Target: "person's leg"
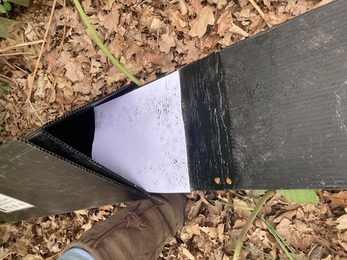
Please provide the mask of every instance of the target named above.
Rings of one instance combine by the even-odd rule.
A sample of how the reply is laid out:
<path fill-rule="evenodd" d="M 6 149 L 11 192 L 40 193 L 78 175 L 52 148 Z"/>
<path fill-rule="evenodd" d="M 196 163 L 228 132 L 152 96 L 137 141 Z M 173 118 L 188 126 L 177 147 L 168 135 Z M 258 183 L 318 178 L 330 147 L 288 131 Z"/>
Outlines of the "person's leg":
<path fill-rule="evenodd" d="M 87 251 L 81 248 L 77 247 L 73 247 L 64 253 L 58 260 L 95 260 Z"/>
<path fill-rule="evenodd" d="M 94 227 L 82 234 L 81 238 L 71 243 L 66 247 L 62 256 L 57 260 L 88 260 L 92 259 L 97 260 L 125 260 L 144 259 L 148 260 L 153 259 L 157 259 L 163 249 L 164 245 L 168 242 L 170 238 L 174 237 L 178 229 L 182 227 L 184 220 L 184 212 L 186 201 L 186 197 L 182 194 L 157 194 L 154 198 L 142 200 L 133 203 L 128 207 L 116 213 L 108 219 L 97 223 Z M 78 253 L 82 258 L 66 258 L 67 257 L 79 257 Z M 93 258 L 83 258 L 91 256 Z"/>

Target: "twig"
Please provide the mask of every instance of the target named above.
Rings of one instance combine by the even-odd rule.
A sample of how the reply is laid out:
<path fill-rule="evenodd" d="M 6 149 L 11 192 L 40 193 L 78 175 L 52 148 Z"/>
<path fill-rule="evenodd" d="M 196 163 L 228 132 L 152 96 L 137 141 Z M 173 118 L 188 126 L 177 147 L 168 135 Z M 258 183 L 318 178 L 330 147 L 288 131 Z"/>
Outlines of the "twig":
<path fill-rule="evenodd" d="M 29 73 L 18 66 L 17 65 L 13 65 L 7 61 L 8 60 L 4 57 L 1 57 L 1 60 L 5 63 L 11 68 L 14 70 L 16 70 L 16 69 L 21 71 L 26 74 L 27 74 Z"/>
<path fill-rule="evenodd" d="M 274 195 L 276 191 L 267 191 L 263 196 L 260 201 L 256 204 L 256 206 L 252 212 L 245 225 L 242 230 L 237 242 L 232 260 L 238 260 L 241 251 L 242 243 L 243 245 L 243 240 L 251 225 L 259 212 L 261 208 L 265 203 L 268 199 Z"/>
<path fill-rule="evenodd" d="M 29 101 L 29 104 L 31 108 L 35 114 L 41 122 L 43 125 L 44 123 L 44 122 L 41 118 L 37 113 L 34 107 L 33 106 L 31 101 Z"/>
<path fill-rule="evenodd" d="M 0 259 L 1 260 L 5 259 L 6 257 L 12 255 L 12 254 L 16 254 L 18 252 L 12 252 L 14 251 L 10 252 L 9 252 L 2 256 Z"/>
<path fill-rule="evenodd" d="M 64 0 L 63 3 L 64 20 L 64 24 L 63 31 L 62 39 L 61 41 L 60 48 L 63 49 L 64 44 L 64 40 L 66 32 L 66 18 L 67 14 L 66 9 L 66 0 Z"/>
<path fill-rule="evenodd" d="M 0 79 L 5 82 L 9 84 L 13 83 L 13 84 L 17 85 L 17 82 L 16 82 L 10 78 L 2 74 L 0 74 Z"/>
<path fill-rule="evenodd" d="M 10 56 L 21 55 L 31 55 L 34 53 L 26 52 L 15 52 L 17 53 L 12 53 L 0 54 L 0 57 Z"/>
<path fill-rule="evenodd" d="M 129 72 L 122 66 L 121 66 L 111 53 L 108 50 L 101 41 L 95 32 L 92 26 L 88 20 L 86 15 L 83 10 L 79 2 L 79 0 L 74 0 L 75 5 L 83 21 L 94 39 L 95 42 L 117 68 L 136 84 L 140 87 L 142 85 L 139 80 L 138 80 Z"/>
<path fill-rule="evenodd" d="M 249 0 L 249 1 L 252 5 L 257 11 L 263 19 L 269 28 L 273 27 L 272 26 L 272 25 L 268 23 L 266 18 L 265 17 L 264 13 L 263 12 L 260 8 L 254 1 L 255 0 Z"/>
<path fill-rule="evenodd" d="M 9 50 L 14 49 L 18 47 L 28 46 L 31 45 L 38 44 L 43 42 L 43 40 L 38 40 L 36 41 L 23 43 L 17 44 L 13 46 L 8 47 L 4 49 L 0 50 L 0 52 L 3 52 Z"/>
<path fill-rule="evenodd" d="M 32 78 L 29 85 L 29 90 L 27 98 L 26 103 L 30 102 L 32 92 L 35 79 L 40 61 L 43 53 L 44 47 L 49 31 L 50 26 L 52 21 L 55 8 L 57 0 L 53 0 L 53 3 L 51 12 L 44 37 L 42 41 L 42 43 L 39 55 L 37 59 L 36 65 L 34 70 Z M 40 120 L 42 121 L 41 118 Z"/>

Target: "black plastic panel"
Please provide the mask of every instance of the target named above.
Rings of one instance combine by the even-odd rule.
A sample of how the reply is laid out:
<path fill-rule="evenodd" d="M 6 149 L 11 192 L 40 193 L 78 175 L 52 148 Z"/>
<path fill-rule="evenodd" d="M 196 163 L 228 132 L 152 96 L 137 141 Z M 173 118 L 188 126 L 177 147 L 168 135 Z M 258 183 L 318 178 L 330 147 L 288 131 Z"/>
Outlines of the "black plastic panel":
<path fill-rule="evenodd" d="M 180 69 L 183 98 L 184 115 L 187 121 L 189 157 L 193 189 L 338 189 L 347 187 L 347 13 L 347 1 L 335 1 L 227 48 L 202 60 Z M 214 178 L 220 178 L 220 185 L 215 185 Z M 228 176 L 233 185 L 227 185 L 226 180 Z"/>
<path fill-rule="evenodd" d="M 21 140 L 14 139 L 0 146 L 0 194 L 8 196 L 33 205 L 35 207 L 8 213 L 0 212 L 0 223 L 22 220 L 74 211 L 75 210 L 95 207 L 140 199 L 146 196 L 129 187 L 126 187 L 100 175 L 71 163 L 59 157 L 42 150 Z"/>

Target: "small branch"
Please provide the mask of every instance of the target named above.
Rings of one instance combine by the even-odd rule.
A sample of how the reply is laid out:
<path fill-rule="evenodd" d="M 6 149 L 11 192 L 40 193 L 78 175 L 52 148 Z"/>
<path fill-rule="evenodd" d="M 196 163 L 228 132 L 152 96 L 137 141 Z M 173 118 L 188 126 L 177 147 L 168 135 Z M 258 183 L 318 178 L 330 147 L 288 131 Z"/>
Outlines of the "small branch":
<path fill-rule="evenodd" d="M 35 114 L 38 118 L 43 125 L 44 123 L 44 122 L 38 114 L 33 106 L 31 102 L 29 102 L 29 104 Z"/>
<path fill-rule="evenodd" d="M 9 84 L 12 84 L 17 85 L 17 82 L 16 82 L 10 78 L 2 74 L 0 74 L 0 80 L 1 80 Z"/>
<path fill-rule="evenodd" d="M 232 260 L 238 260 L 241 250 L 243 242 L 243 240 L 249 229 L 254 220 L 259 212 L 261 208 L 269 198 L 273 196 L 276 192 L 277 191 L 267 191 L 263 196 L 254 209 L 251 214 L 242 230 L 237 242 Z"/>
<path fill-rule="evenodd" d="M 20 52 L 18 53 L 12 53 L 0 54 L 0 57 L 12 56 L 19 55 L 31 55 L 34 53 L 26 52 Z"/>
<path fill-rule="evenodd" d="M 26 103 L 30 102 L 32 92 L 35 79 L 40 61 L 41 58 L 43 53 L 44 47 L 49 31 L 50 26 L 52 21 L 55 8 L 57 0 L 54 0 L 53 3 L 51 12 L 50 16 L 46 30 L 41 47 L 39 55 L 37 59 L 36 65 L 34 70 L 32 78 L 29 85 L 29 90 L 27 98 Z M 42 121 L 41 118 L 40 120 Z"/>
<path fill-rule="evenodd" d="M 14 49 L 18 47 L 29 46 L 29 45 L 38 44 L 43 42 L 43 40 L 38 40 L 36 41 L 23 43 L 17 44 L 13 46 L 8 47 L 4 49 L 0 50 L 0 52 L 3 52 L 9 50 Z"/>
<path fill-rule="evenodd" d="M 265 15 L 258 5 L 253 1 L 255 0 L 249 0 L 249 1 L 252 5 L 257 11 L 263 19 L 269 28 L 273 27 L 272 26 L 272 25 L 267 22 L 267 19 L 265 19 Z"/>

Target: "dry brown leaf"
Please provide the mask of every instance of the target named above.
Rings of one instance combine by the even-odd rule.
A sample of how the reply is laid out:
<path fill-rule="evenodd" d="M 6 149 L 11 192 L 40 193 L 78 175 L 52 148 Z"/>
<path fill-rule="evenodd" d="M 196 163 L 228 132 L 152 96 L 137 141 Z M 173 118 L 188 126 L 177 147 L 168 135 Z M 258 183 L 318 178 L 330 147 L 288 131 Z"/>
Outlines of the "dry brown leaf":
<path fill-rule="evenodd" d="M 215 4 L 217 5 L 217 9 L 220 9 L 227 5 L 228 2 L 225 0 L 206 0 L 211 4 Z"/>
<path fill-rule="evenodd" d="M 186 4 L 184 0 L 179 0 L 179 2 L 181 13 L 182 15 L 186 15 L 188 13 L 188 9 Z"/>
<path fill-rule="evenodd" d="M 185 41 L 186 49 L 187 50 L 187 54 L 185 62 L 188 63 L 192 62 L 198 59 L 200 54 L 200 50 L 196 47 L 195 42 L 196 41 Z"/>
<path fill-rule="evenodd" d="M 270 11 L 271 5 L 271 0 L 263 0 L 264 5 L 267 6 L 267 7 Z"/>
<path fill-rule="evenodd" d="M 84 74 L 81 67 L 81 64 L 80 64 L 76 62 L 68 62 L 65 66 L 66 71 L 65 74 L 66 77 L 73 82 L 82 82 L 84 79 Z"/>
<path fill-rule="evenodd" d="M 275 222 L 273 223 L 277 223 L 282 222 L 280 221 L 284 218 L 287 218 L 288 220 L 292 220 L 295 215 L 296 215 L 297 211 L 298 210 L 289 210 L 291 211 L 286 211 L 280 215 L 276 217 L 273 221 Z"/>
<path fill-rule="evenodd" d="M 237 219 L 234 224 L 233 227 L 233 229 L 241 229 L 246 224 L 247 220 L 245 219 Z"/>
<path fill-rule="evenodd" d="M 161 35 L 161 41 L 159 42 L 160 50 L 161 51 L 167 54 L 168 53 L 169 53 L 171 48 L 176 46 L 176 42 L 174 37 L 175 35 L 175 33 L 173 31 L 170 35 L 167 33 Z"/>
<path fill-rule="evenodd" d="M 181 249 L 183 254 L 189 259 L 191 260 L 195 260 L 195 257 L 191 254 L 189 250 L 184 247 L 182 243 L 180 250 Z"/>
<path fill-rule="evenodd" d="M 230 26 L 229 32 L 231 32 L 231 33 L 240 35 L 244 37 L 248 37 L 249 35 L 249 34 L 239 27 L 233 23 L 231 23 L 231 28 Z"/>
<path fill-rule="evenodd" d="M 200 227 L 200 230 L 207 234 L 208 234 L 209 237 L 213 239 L 217 238 L 218 236 L 218 228 L 208 227 Z"/>
<path fill-rule="evenodd" d="M 42 99 L 46 97 L 46 89 L 50 86 L 47 86 L 47 79 L 45 79 L 45 76 L 44 71 L 40 70 L 37 72 L 36 87 L 36 91 L 34 92 L 34 96 L 37 97 L 42 98 Z"/>
<path fill-rule="evenodd" d="M 189 31 L 188 35 L 193 37 L 197 36 L 200 38 L 206 33 L 208 24 L 209 25 L 213 25 L 215 21 L 214 10 L 214 8 L 210 6 L 205 6 L 201 11 L 197 18 L 190 23 L 191 27 L 190 31 Z"/>
<path fill-rule="evenodd" d="M 311 5 L 305 0 L 298 0 L 296 1 L 288 1 L 288 7 L 286 9 L 290 11 L 292 15 L 297 16 L 304 13 L 308 10 Z"/>
<path fill-rule="evenodd" d="M 172 51 L 171 50 L 168 54 L 164 54 L 164 56 L 162 56 L 162 62 L 163 66 L 160 71 L 164 73 L 169 72 L 167 73 L 172 72 L 175 70 L 175 63 L 173 61 L 174 56 Z"/>
<path fill-rule="evenodd" d="M 251 211 L 247 209 L 249 206 L 246 202 L 237 198 L 234 198 L 233 202 L 234 208 L 234 212 L 238 213 L 241 218 L 247 218 L 251 215 Z"/>
<path fill-rule="evenodd" d="M 189 10 L 189 13 L 192 17 L 195 14 L 197 16 L 199 15 L 202 8 L 202 0 L 190 0 L 191 5 L 188 6 Z"/>
<path fill-rule="evenodd" d="M 242 8 L 247 7 L 245 6 L 249 4 L 249 0 L 239 0 L 239 3 L 241 7 Z"/>
<path fill-rule="evenodd" d="M 90 93 L 92 89 L 92 86 L 90 82 L 91 81 L 85 80 L 82 82 L 77 82 L 73 85 L 73 89 L 76 93 L 77 92 L 84 94 L 88 94 Z"/>
<path fill-rule="evenodd" d="M 34 30 L 34 26 L 32 22 L 28 22 L 30 23 L 27 23 L 27 25 L 25 29 L 25 35 L 29 42 L 30 41 L 35 41 L 39 39 L 40 38 L 37 34 L 35 28 Z"/>
<path fill-rule="evenodd" d="M 254 14 L 250 12 L 252 11 L 249 9 L 243 9 L 239 12 L 235 12 L 234 15 L 236 16 L 236 20 L 239 21 L 244 21 L 249 20 L 257 15 Z"/>
<path fill-rule="evenodd" d="M 177 10 L 170 12 L 169 17 L 171 24 L 176 27 L 177 30 L 186 34 L 189 30 L 185 27 L 187 26 L 186 18 Z"/>
<path fill-rule="evenodd" d="M 117 5 L 113 5 L 112 8 L 108 14 L 106 15 L 101 16 L 100 20 L 103 22 L 103 26 L 108 30 L 108 33 L 113 33 L 111 32 L 117 31 L 118 33 L 118 28 L 120 16 L 120 13 Z M 105 35 L 105 38 L 109 37 L 107 36 L 109 35 Z"/>
<path fill-rule="evenodd" d="M 54 49 L 48 52 L 44 55 L 44 60 L 46 61 L 47 65 L 47 72 L 50 73 L 56 69 L 56 60 L 59 58 L 60 54 L 60 50 L 58 48 L 54 48 Z"/>
<path fill-rule="evenodd" d="M 179 54 L 183 54 L 187 52 L 186 51 L 183 41 L 183 40 L 176 39 L 178 38 L 176 36 L 175 38 L 176 47 L 175 49 Z"/>
<path fill-rule="evenodd" d="M 149 28 L 150 33 L 157 35 L 165 28 L 165 23 L 159 19 L 155 17 L 154 17 L 151 24 Z"/>
<path fill-rule="evenodd" d="M 206 50 L 208 55 L 209 51 L 210 50 L 216 48 L 216 44 L 217 45 L 220 38 L 217 34 L 212 34 L 210 35 L 205 35 L 201 40 L 201 46 L 202 50 Z M 203 52 L 202 55 L 204 54 Z"/>
<path fill-rule="evenodd" d="M 223 10 L 218 20 L 217 21 L 218 28 L 217 31 L 218 35 L 223 36 L 224 36 L 226 31 L 230 28 L 231 24 L 230 25 L 231 19 L 231 13 L 229 9 L 224 9 L 226 10 Z"/>
<path fill-rule="evenodd" d="M 336 194 L 334 194 L 328 197 L 331 201 L 338 205 L 343 207 L 347 207 L 347 191 L 342 191 Z"/>
<path fill-rule="evenodd" d="M 273 25 L 279 24 L 282 23 L 290 18 L 292 16 L 289 14 L 276 14 L 272 12 L 268 12 L 270 13 L 265 14 L 265 20 L 269 22 Z"/>
<path fill-rule="evenodd" d="M 342 230 L 347 229 L 347 214 L 345 214 L 341 216 L 336 220 L 336 223 L 338 223 L 337 228 L 337 229 Z"/>
<path fill-rule="evenodd" d="M 200 232 L 199 225 L 203 218 L 203 217 L 201 214 L 193 219 L 186 221 L 185 225 L 182 229 L 180 233 L 180 238 L 184 241 L 186 242 L 187 241 L 193 237 L 193 235 L 200 235 Z"/>

